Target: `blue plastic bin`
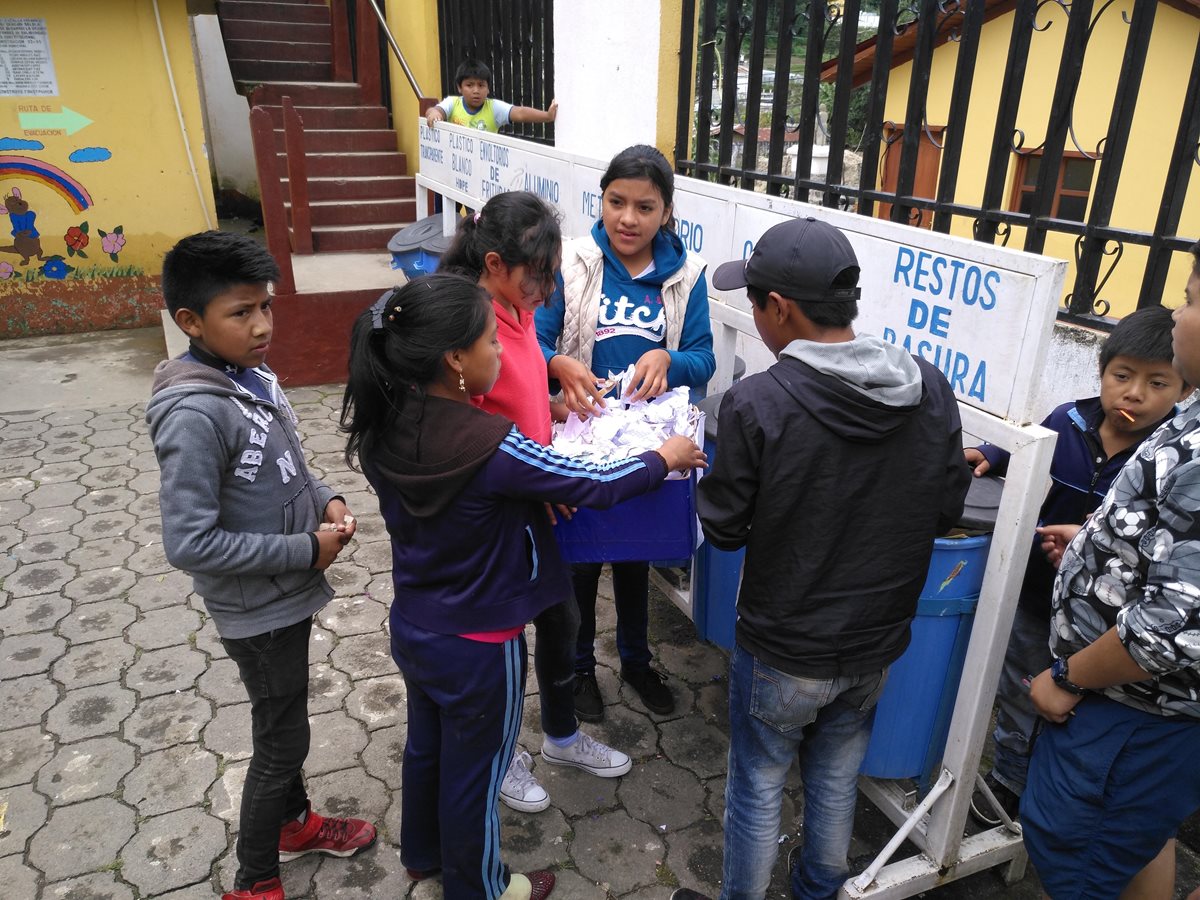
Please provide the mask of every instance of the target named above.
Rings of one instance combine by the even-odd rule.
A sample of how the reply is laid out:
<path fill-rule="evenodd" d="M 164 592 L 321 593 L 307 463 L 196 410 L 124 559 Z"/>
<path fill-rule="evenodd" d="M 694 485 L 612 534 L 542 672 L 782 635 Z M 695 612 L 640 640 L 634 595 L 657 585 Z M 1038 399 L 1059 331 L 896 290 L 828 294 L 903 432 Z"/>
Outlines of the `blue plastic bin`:
<path fill-rule="evenodd" d="M 654 491 L 626 501 L 606 510 L 579 509 L 571 520 L 560 519 L 555 531 L 563 557 L 567 562 L 613 562 L 686 559 L 691 556 L 695 541 L 695 475 L 685 479 L 667 480 Z"/>
<path fill-rule="evenodd" d="M 418 264 L 421 270 L 421 274 L 429 274 L 438 270 L 441 256 L 445 253 L 453 239 L 453 235 L 443 235 L 440 230 L 436 235 L 423 241 L 421 245 Z"/>
<path fill-rule="evenodd" d="M 442 216 L 436 214 L 424 218 L 399 230 L 389 241 L 388 249 L 392 256 L 392 268 L 402 270 L 408 278 L 414 278 L 433 270 L 424 270 L 422 262 L 423 244 L 442 234 Z"/>

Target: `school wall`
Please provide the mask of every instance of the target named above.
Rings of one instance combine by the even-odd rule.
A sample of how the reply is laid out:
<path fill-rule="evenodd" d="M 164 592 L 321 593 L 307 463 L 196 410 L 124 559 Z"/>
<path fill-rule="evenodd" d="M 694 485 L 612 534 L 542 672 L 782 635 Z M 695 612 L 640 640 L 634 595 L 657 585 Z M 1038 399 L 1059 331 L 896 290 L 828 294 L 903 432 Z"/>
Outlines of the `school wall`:
<path fill-rule="evenodd" d="M 249 122 L 249 105 L 246 97 L 238 93 L 234 84 L 219 22 L 215 12 L 192 16 L 191 25 L 195 43 L 206 129 L 210 150 L 209 164 L 215 189 L 226 194 L 231 203 L 237 204 L 239 198 L 246 198 L 256 203 L 260 201 L 260 191 Z"/>
<path fill-rule="evenodd" d="M 439 26 L 436 0 L 385 0 L 385 13 L 390 30 L 423 92 L 436 100 L 440 100 L 444 94 L 440 72 Z M 418 171 L 418 131 L 415 122 L 419 114 L 418 101 L 394 55 L 388 50 L 389 72 L 394 127 L 398 134 L 399 150 L 406 154 L 409 175 Z M 446 86 L 445 91 L 451 91 L 453 86 Z"/>
<path fill-rule="evenodd" d="M 1115 226 L 1152 233 L 1162 195 L 1164 174 L 1179 123 L 1186 83 L 1200 30 L 1200 18 L 1162 3 L 1158 7 L 1119 187 L 1111 219 Z M 1009 13 L 984 23 L 956 192 L 959 203 L 980 203 L 1014 14 Z M 1106 133 L 1129 27 L 1122 19 L 1122 13 L 1131 13 L 1134 0 L 1119 0 L 1099 18 L 1085 60 L 1074 110 L 1075 133 L 1081 146 L 1092 155 Z M 1029 60 L 1016 126 L 1024 132 L 1023 148 L 1035 148 L 1043 142 L 1067 24 L 1066 17 L 1055 4 L 1046 4 L 1038 13 L 1038 25 L 1050 27 L 1033 33 Z M 1126 244 L 1119 262 L 1099 296 L 1111 303 L 1110 316 L 1121 317 L 1135 309 L 1147 258 L 1146 248 Z M 930 82 L 927 119 L 929 125 L 946 125 L 959 44 L 949 41 L 936 49 Z M 884 119 L 903 123 L 912 67 L 909 62 L 892 70 Z M 1047 236 L 1043 252 L 1069 262 L 1063 297 L 1073 289 L 1075 236 L 1052 233 Z M 1178 231 L 1180 235 L 1200 235 L 1200 177 L 1194 173 Z M 1175 253 L 1167 284 L 1168 305 L 1177 305 L 1192 265 L 1189 254 Z M 951 232 L 970 237 L 972 221 L 957 216 Z M 1016 154 L 1011 157 L 1004 195 L 1007 208 L 1016 168 Z M 1026 234 L 1025 228 L 1013 228 L 1007 245 L 1022 248 Z M 1104 259 L 1100 277 L 1108 270 L 1111 258 Z M 1067 150 L 1076 149 L 1068 137 Z"/>
<path fill-rule="evenodd" d="M 7 57 L 24 68 L 0 73 L 0 186 L 10 208 L 32 212 L 38 237 L 23 235 L 19 242 L 29 258 L 15 252 L 12 218 L 0 218 L 0 337 L 148 326 L 158 323 L 158 284 L 162 255 L 180 237 L 216 224 L 195 63 L 185 0 L 107 0 L 103 3 L 47 3 L 36 0 L 6 0 L 0 30 Z M 183 118 L 182 129 L 168 77 L 168 65 Z M 42 69 L 40 85 L 29 73 L 31 65 Z M 154 10 L 161 15 L 163 38 L 161 43 Z"/>

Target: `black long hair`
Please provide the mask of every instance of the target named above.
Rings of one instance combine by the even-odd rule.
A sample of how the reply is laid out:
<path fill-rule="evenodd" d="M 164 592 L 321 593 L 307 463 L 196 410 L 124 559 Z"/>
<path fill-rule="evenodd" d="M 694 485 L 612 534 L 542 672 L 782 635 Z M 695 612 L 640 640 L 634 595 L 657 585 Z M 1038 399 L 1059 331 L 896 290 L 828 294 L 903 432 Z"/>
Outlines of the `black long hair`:
<path fill-rule="evenodd" d="M 471 346 L 483 333 L 489 321 L 490 299 L 474 281 L 461 275 L 440 273 L 412 280 L 402 287 L 389 290 L 369 309 L 358 315 L 352 330 L 348 376 L 340 419 L 341 430 L 348 434 L 346 460 L 353 468 L 355 460 L 370 455 L 373 446 L 395 423 L 407 398 L 421 393 L 442 374 L 444 353 Z"/>
<path fill-rule="evenodd" d="M 496 252 L 504 263 L 511 267 L 526 265 L 537 273 L 546 274 L 556 271 L 561 253 L 562 234 L 556 212 L 536 195 L 526 191 L 514 191 L 494 195 L 480 211 L 461 220 L 454 240 L 439 261 L 439 271 L 453 271 L 478 280 L 485 268 L 485 257 L 490 252 Z"/>
<path fill-rule="evenodd" d="M 632 179 L 649 180 L 659 192 L 666 207 L 671 210 L 668 221 L 661 227 L 669 231 L 675 231 L 675 223 L 673 203 L 674 181 L 674 174 L 669 163 L 663 154 L 653 146 L 641 144 L 629 147 L 614 156 L 600 181 L 602 194 L 612 182 L 619 179 Z"/>

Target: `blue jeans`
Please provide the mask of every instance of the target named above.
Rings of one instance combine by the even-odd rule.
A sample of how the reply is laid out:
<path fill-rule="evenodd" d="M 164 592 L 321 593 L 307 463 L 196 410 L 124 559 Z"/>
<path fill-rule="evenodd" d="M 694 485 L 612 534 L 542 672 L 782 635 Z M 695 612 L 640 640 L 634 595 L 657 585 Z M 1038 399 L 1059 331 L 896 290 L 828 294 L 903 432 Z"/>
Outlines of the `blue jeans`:
<path fill-rule="evenodd" d="M 1029 697 L 1029 686 L 1024 680 L 1035 676 L 1050 666 L 1053 658 L 1049 648 L 1050 618 L 1037 616 L 1018 606 L 1016 612 L 996 694 L 997 708 L 996 726 L 993 735 L 995 745 L 993 775 L 999 782 L 1019 796 L 1024 792 L 1035 731 L 1039 718 Z"/>
<path fill-rule="evenodd" d="M 731 735 L 726 793 L 724 864 L 721 900 L 761 900 L 767 892 L 778 851 L 783 787 L 792 761 L 798 755 L 804 786 L 804 838 L 799 865 L 792 873 L 792 895 L 799 900 L 823 900 L 834 897 L 849 873 L 847 855 L 852 833 L 859 770 L 868 745 L 877 702 L 886 681 L 887 669 L 863 675 L 816 679 L 788 675 L 756 659 L 739 645 L 735 647 L 731 663 L 729 712 Z"/>
<path fill-rule="evenodd" d="M 240 827 L 236 850 L 239 866 L 235 882 L 235 891 L 279 875 L 278 847 L 281 827 L 306 811 L 308 801 L 301 770 L 309 750 L 310 734 L 307 712 L 308 688 L 308 648 L 312 618 L 307 618 L 297 623 L 252 637 L 238 639 L 222 638 L 228 656 L 235 662 L 251 703 L 252 756 L 247 770 L 240 809 Z"/>

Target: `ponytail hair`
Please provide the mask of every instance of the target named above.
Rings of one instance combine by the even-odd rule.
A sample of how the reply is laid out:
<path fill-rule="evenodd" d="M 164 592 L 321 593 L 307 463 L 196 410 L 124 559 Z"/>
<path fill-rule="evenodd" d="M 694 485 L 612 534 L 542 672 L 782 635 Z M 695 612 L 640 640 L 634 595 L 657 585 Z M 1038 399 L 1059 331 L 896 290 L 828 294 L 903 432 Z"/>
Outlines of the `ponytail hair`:
<path fill-rule="evenodd" d="M 658 191 L 670 213 L 667 221 L 661 228 L 673 232 L 676 226 L 673 207 L 674 174 L 665 156 L 656 148 L 649 145 L 642 144 L 629 147 L 614 156 L 600 181 L 602 194 L 612 182 L 619 179 L 649 180 Z"/>
<path fill-rule="evenodd" d="M 345 456 L 348 465 L 371 455 L 372 449 L 388 430 L 397 426 L 397 419 L 405 404 L 423 397 L 426 387 L 442 375 L 445 353 L 467 348 L 477 341 L 487 327 L 491 305 L 488 296 L 474 281 L 460 275 L 439 273 L 414 280 L 385 292 L 373 306 L 359 314 L 352 329 L 348 376 L 340 418 L 341 430 L 349 435 Z"/>
<path fill-rule="evenodd" d="M 538 273 L 549 274 L 557 270 L 561 253 L 562 236 L 557 213 L 532 192 L 514 191 L 494 195 L 478 213 L 467 216 L 460 221 L 455 239 L 440 259 L 438 271 L 453 271 L 478 281 L 486 267 L 485 258 L 489 252 L 496 252 L 507 266 L 527 265 Z"/>

